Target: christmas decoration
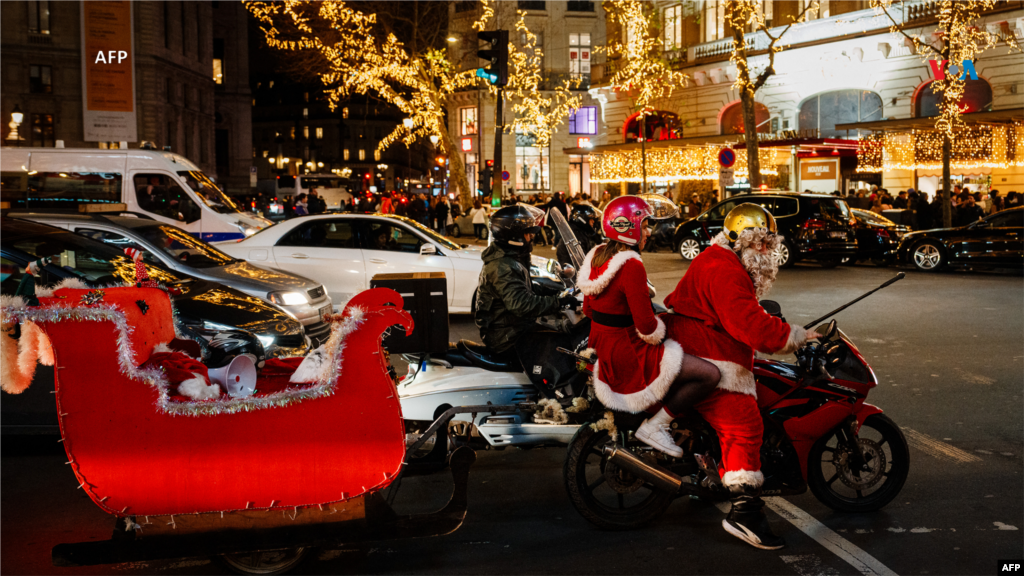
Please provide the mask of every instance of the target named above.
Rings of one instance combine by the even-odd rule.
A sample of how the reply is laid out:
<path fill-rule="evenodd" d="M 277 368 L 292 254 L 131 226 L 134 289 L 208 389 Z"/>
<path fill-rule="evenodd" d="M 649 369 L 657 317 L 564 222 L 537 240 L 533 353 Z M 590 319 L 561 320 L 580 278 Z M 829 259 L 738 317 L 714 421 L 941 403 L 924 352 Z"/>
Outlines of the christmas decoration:
<path fill-rule="evenodd" d="M 101 290 L 90 290 L 81 296 L 81 303 L 87 305 L 93 305 L 101 301 L 104 297 L 104 292 Z"/>
<path fill-rule="evenodd" d="M 135 270 L 135 287 L 147 287 L 156 288 L 160 286 L 155 280 L 150 280 L 148 270 L 143 262 L 143 251 L 133 248 L 124 248 L 125 254 L 131 258 L 134 264 Z"/>
<path fill-rule="evenodd" d="M 136 300 L 136 305 L 138 306 L 144 316 L 148 311 L 149 307 L 145 300 Z"/>

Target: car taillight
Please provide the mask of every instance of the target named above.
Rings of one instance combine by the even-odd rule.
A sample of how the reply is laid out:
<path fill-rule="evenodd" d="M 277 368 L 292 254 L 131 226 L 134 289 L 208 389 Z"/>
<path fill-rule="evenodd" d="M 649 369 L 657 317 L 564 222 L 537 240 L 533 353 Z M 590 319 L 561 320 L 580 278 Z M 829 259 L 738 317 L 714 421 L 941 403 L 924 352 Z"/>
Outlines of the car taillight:
<path fill-rule="evenodd" d="M 825 221 L 818 219 L 812 219 L 814 218 L 806 220 L 803 226 L 806 230 L 819 229 L 823 229 L 827 227 L 827 223 Z"/>
<path fill-rule="evenodd" d="M 879 228 L 877 232 L 878 237 L 883 238 L 889 238 L 890 236 L 889 232 L 885 229 L 884 229 Z"/>

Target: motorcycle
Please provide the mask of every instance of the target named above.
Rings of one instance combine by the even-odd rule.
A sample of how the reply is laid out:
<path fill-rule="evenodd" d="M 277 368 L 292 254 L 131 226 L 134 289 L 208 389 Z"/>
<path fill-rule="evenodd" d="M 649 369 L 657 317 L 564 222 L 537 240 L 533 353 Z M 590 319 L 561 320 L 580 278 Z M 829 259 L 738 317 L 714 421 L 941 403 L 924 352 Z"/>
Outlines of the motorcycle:
<path fill-rule="evenodd" d="M 763 495 L 791 496 L 804 493 L 809 489 L 823 503 L 836 511 L 865 512 L 881 509 L 900 493 L 909 472 L 909 449 L 901 429 L 877 407 L 865 402 L 868 392 L 879 383 L 871 367 L 852 340 L 838 328 L 835 318 L 815 330 L 825 336 L 796 353 L 796 364 L 770 359 L 756 359 L 754 366 L 758 403 L 765 427 L 760 455 L 764 478 Z M 563 471 L 564 484 L 575 509 L 590 522 L 604 529 L 621 530 L 637 528 L 660 516 L 672 499 L 684 496 L 723 501 L 732 495 L 722 485 L 719 467 L 721 452 L 715 431 L 694 412 L 676 419 L 671 425 L 673 437 L 685 453 L 677 459 L 652 448 L 635 438 L 635 432 L 648 415 L 603 411 L 596 405 L 593 410 L 604 416 L 581 428 L 570 443 Z M 905 276 L 901 273 L 883 285 L 806 326 L 810 327 Z M 781 308 L 773 301 L 761 301 L 765 310 L 781 318 Z"/>

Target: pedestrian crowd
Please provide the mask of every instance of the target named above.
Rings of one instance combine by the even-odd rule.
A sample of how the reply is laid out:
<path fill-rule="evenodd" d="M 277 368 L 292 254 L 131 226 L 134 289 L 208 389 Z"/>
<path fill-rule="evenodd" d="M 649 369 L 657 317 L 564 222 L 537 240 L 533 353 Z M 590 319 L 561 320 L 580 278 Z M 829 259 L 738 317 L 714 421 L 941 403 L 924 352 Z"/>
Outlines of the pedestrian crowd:
<path fill-rule="evenodd" d="M 845 199 L 851 207 L 871 211 L 880 215 L 889 210 L 906 210 L 908 215 L 901 223 L 916 229 L 925 229 L 941 227 L 943 218 L 942 193 L 938 192 L 931 198 L 926 194 L 911 188 L 899 191 L 895 197 L 886 189 L 874 185 L 868 190 L 849 190 Z M 999 211 L 1024 205 L 1024 195 L 1012 190 L 1003 197 L 998 190 L 992 190 L 987 194 L 963 188 L 959 185 L 955 185 L 950 198 L 950 206 L 953 226 L 961 226 L 966 225 Z M 833 195 L 842 197 L 841 192 L 837 191 Z"/>

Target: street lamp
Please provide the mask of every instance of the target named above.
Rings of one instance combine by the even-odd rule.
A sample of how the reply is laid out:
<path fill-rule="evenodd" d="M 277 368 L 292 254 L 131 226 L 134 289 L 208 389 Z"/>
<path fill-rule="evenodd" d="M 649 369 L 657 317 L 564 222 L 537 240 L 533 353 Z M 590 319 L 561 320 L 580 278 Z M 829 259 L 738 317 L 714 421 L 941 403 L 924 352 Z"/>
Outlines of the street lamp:
<path fill-rule="evenodd" d="M 435 134 L 430 134 L 429 138 L 432 144 L 436 147 L 439 141 L 439 136 Z"/>
<path fill-rule="evenodd" d="M 18 132 L 18 129 L 23 120 L 23 114 L 19 106 L 16 103 L 11 115 L 11 121 L 9 124 L 10 130 L 7 140 L 20 141 L 21 138 Z"/>

